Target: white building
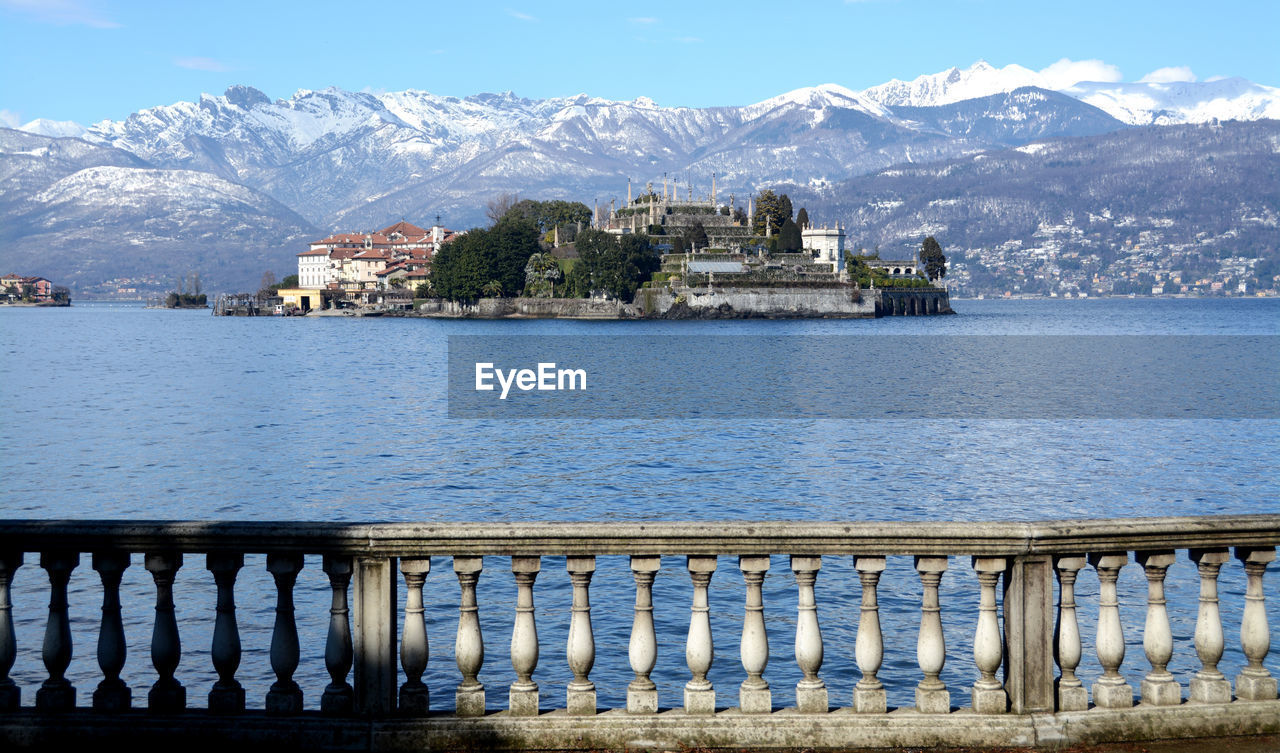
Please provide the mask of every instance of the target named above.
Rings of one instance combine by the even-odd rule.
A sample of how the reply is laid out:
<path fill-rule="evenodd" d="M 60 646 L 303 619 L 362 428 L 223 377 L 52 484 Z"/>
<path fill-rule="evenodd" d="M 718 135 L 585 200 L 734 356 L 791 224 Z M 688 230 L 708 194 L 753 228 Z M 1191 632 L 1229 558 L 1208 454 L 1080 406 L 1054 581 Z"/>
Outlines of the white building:
<path fill-rule="evenodd" d="M 816 261 L 820 263 L 830 263 L 834 272 L 842 271 L 844 267 L 844 248 L 845 232 L 838 222 L 834 228 L 829 228 L 825 225 L 820 228 L 809 226 L 801 231 L 803 248 L 809 251 L 816 252 Z"/>

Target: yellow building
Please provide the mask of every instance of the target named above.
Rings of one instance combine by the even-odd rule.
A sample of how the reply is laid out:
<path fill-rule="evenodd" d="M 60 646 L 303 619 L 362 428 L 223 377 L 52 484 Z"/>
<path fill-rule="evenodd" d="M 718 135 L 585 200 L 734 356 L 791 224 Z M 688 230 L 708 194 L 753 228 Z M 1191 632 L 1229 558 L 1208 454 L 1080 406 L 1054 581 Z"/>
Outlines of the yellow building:
<path fill-rule="evenodd" d="M 322 290 L 311 288 L 281 288 L 276 292 L 283 300 L 284 308 L 295 307 L 305 312 L 314 309 L 323 309 Z"/>

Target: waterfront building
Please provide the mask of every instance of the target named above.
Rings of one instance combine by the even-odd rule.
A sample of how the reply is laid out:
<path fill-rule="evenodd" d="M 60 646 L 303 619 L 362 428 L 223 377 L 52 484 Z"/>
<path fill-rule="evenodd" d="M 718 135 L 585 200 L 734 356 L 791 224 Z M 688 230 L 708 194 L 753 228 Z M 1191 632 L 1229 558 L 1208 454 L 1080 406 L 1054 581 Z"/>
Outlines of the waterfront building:
<path fill-rule="evenodd" d="M 338 233 L 310 243 L 308 250 L 297 254 L 299 288 L 318 289 L 330 288 L 351 291 L 382 288 L 394 277 L 379 273 L 396 265 L 402 265 L 407 279 L 421 281 L 436 249 L 455 235 L 454 231 L 437 224 L 428 229 L 401 221 L 377 231 L 364 233 Z"/>

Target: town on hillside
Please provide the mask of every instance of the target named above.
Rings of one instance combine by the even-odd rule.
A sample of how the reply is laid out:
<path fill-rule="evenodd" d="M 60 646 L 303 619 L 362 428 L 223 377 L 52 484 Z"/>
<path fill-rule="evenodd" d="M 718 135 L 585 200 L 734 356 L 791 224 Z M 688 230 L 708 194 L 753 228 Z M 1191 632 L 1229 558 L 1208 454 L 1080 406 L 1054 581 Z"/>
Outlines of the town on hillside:
<path fill-rule="evenodd" d="M 664 179 L 660 192 L 651 182 L 639 193 L 628 183 L 626 204 L 589 207 L 579 202 L 522 200 L 507 195 L 490 203 L 491 226 L 457 233 L 438 223 L 427 229 L 403 220 L 374 232 L 334 234 L 312 242 L 297 255 L 297 271 L 279 284 L 265 284 L 258 294 L 221 298 L 214 313 L 237 315 L 365 315 L 410 314 L 445 317 L 696 318 L 758 316 L 872 317 L 889 314 L 950 313 L 945 284 L 946 259 L 934 238 L 925 239 L 919 258 L 889 259 L 846 251 L 846 232 L 840 224 L 812 222 L 804 208 L 795 211 L 789 198 L 767 190 L 749 198 L 744 207 L 733 194 L 719 201 L 713 177 L 709 192 L 697 196 L 691 183 L 683 190 Z"/>

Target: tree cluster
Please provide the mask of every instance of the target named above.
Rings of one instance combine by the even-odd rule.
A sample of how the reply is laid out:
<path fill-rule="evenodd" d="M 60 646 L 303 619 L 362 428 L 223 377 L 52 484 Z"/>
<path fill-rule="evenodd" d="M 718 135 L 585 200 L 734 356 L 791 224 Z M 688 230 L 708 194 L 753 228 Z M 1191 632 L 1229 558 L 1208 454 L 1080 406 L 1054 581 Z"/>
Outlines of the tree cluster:
<path fill-rule="evenodd" d="M 766 189 L 756 198 L 752 224 L 753 234 L 757 236 L 765 236 L 779 232 L 784 222 L 792 218 L 793 210 L 790 198 L 785 194 L 777 195 L 770 189 Z"/>
<path fill-rule="evenodd" d="M 588 297 L 594 293 L 601 293 L 620 300 L 631 301 L 638 287 L 661 267 L 659 252 L 651 245 L 649 237 L 641 234 L 617 236 L 603 231 L 588 229 L 578 234 L 575 245 L 579 255 L 578 261 L 565 280 L 568 295 L 575 297 Z"/>
<path fill-rule="evenodd" d="M 471 301 L 483 296 L 493 297 L 516 294 L 523 289 L 526 281 L 525 269 L 531 256 L 540 252 L 538 229 L 534 224 L 519 218 L 505 216 L 490 229 L 473 229 L 442 245 L 433 259 L 429 289 L 440 297 L 457 301 Z"/>

